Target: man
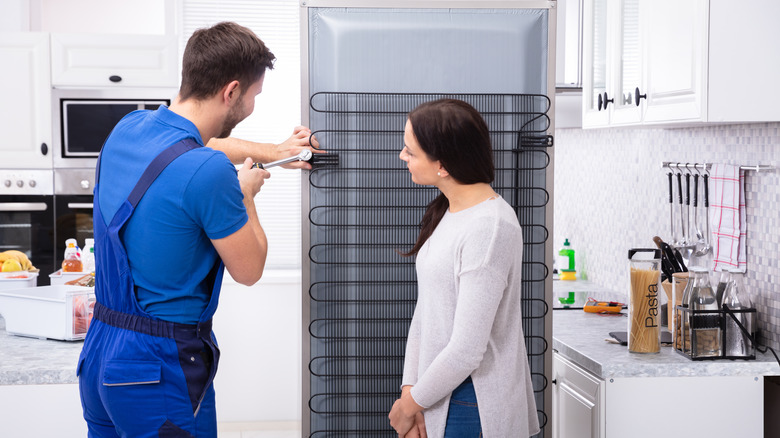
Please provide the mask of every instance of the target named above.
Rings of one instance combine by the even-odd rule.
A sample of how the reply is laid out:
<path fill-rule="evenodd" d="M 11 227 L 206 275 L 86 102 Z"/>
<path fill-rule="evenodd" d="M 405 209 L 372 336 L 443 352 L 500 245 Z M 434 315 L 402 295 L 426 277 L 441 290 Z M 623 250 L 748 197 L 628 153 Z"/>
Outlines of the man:
<path fill-rule="evenodd" d="M 194 32 L 184 51 L 181 89 L 169 108 L 131 113 L 118 124 L 103 147 L 98 165 L 94 202 L 94 223 L 96 268 L 96 299 L 94 317 L 79 360 L 78 371 L 83 409 L 91 437 L 208 437 L 217 436 L 213 381 L 220 355 L 211 328 L 211 318 L 216 310 L 224 267 L 239 284 L 252 285 L 261 277 L 267 254 L 267 240 L 256 213 L 254 198 L 270 174 L 265 170 L 251 168 L 252 159 L 247 157 L 238 173 L 231 161 L 251 153 L 261 160 L 293 155 L 308 143 L 308 130 L 300 126 L 282 146 L 265 145 L 250 151 L 256 144 L 228 138 L 233 127 L 253 112 L 255 98 L 262 90 L 265 71 L 273 67 L 274 56 L 253 32 L 234 23 L 223 23 Z"/>

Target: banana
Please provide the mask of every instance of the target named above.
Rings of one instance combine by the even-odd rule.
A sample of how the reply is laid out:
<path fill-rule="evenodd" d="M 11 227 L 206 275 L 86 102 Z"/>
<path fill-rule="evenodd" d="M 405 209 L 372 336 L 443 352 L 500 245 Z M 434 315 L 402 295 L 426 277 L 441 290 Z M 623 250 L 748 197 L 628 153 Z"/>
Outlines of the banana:
<path fill-rule="evenodd" d="M 22 270 L 26 271 L 30 271 L 31 269 L 35 269 L 31 262 L 25 253 L 15 250 L 8 250 L 0 253 L 0 263 L 1 263 L 8 259 L 14 259 L 18 261 L 22 267 Z"/>

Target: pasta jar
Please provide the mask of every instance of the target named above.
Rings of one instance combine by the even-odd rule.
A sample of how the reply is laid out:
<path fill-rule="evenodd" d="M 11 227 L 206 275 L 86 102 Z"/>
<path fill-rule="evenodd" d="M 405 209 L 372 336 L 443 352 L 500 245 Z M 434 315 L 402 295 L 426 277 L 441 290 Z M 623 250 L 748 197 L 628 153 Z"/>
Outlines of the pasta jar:
<path fill-rule="evenodd" d="M 660 277 L 661 255 L 660 249 L 644 248 L 636 248 L 628 250 L 628 255 L 630 270 L 630 283 L 628 316 L 628 348 L 631 353 L 659 353 L 661 345 L 660 340 L 660 287 L 659 283 Z"/>

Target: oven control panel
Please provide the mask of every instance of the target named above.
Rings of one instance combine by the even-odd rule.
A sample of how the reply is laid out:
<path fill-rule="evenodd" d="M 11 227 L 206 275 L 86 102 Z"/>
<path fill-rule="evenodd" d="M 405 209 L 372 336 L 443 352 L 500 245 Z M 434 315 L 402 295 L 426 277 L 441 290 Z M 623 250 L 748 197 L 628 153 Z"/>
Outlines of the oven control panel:
<path fill-rule="evenodd" d="M 4 169 L 0 171 L 0 195 L 53 195 L 53 170 L 23 169 Z"/>
<path fill-rule="evenodd" d="M 95 172 L 95 168 L 57 168 L 54 172 L 54 191 L 55 195 L 93 195 Z"/>

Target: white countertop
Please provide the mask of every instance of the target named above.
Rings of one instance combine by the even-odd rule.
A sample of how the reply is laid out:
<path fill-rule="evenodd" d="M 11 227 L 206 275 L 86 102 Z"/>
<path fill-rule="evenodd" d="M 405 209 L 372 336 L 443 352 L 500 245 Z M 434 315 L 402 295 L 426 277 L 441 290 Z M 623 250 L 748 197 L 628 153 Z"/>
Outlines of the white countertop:
<path fill-rule="evenodd" d="M 757 352 L 756 360 L 710 360 L 694 361 L 678 353 L 670 346 L 663 346 L 659 354 L 643 354 L 629 353 L 627 347 L 607 342 L 610 332 L 627 330 L 626 309 L 620 315 L 608 315 L 592 314 L 576 309 L 553 310 L 553 350 L 605 380 L 614 377 L 673 377 L 698 376 L 780 375 L 780 367 L 771 352 L 763 354 Z"/>
<path fill-rule="evenodd" d="M 8 334 L 5 330 L 5 320 L 0 316 L 0 385 L 23 385 L 77 383 L 76 368 L 79 355 L 83 345 L 83 341 L 67 341 L 47 340 L 24 337 Z"/>

